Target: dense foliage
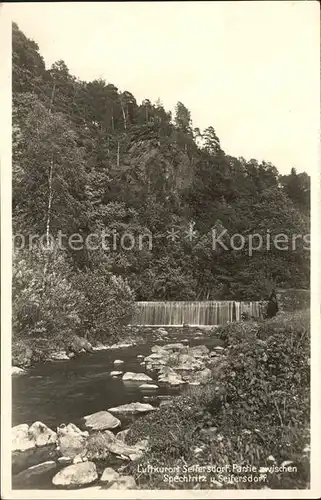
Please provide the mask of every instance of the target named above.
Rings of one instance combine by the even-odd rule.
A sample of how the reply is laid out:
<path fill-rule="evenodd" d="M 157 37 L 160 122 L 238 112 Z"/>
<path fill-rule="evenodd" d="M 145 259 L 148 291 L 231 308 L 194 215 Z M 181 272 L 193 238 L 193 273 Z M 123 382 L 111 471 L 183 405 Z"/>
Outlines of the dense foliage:
<path fill-rule="evenodd" d="M 223 466 L 227 464 L 252 465 L 259 467 L 279 466 L 285 462 L 297 468 L 296 472 L 268 472 L 265 480 L 259 483 L 229 483 L 230 488 L 307 488 L 309 483 L 310 401 L 310 339 L 308 310 L 279 316 L 263 322 L 234 323 L 219 329 L 227 345 L 227 356 L 219 370 L 214 370 L 215 375 L 211 384 L 203 388 L 189 389 L 184 396 L 179 396 L 172 407 L 165 407 L 143 419 L 138 420 L 130 430 L 127 439 L 129 443 L 150 435 L 150 452 L 142 460 L 142 465 L 148 463 L 159 466 L 210 465 Z M 137 472 L 137 464 L 129 467 L 143 488 L 166 488 L 162 474 L 152 474 L 149 478 Z M 201 484 L 201 488 L 217 488 L 223 486 L 214 482 L 210 484 L 209 480 Z M 194 485 L 180 483 L 172 487 L 190 488 Z M 212 477 L 219 482 L 219 474 L 212 473 Z M 195 449 L 202 450 L 196 457 Z"/>
<path fill-rule="evenodd" d="M 190 112 L 181 101 L 177 103 L 174 118 L 159 101 L 153 103 L 147 98 L 140 105 L 131 93 L 101 79 L 86 83 L 71 75 L 65 62 L 58 61 L 47 69 L 35 42 L 29 39 L 13 23 L 13 233 L 23 235 L 27 248 L 35 234 L 43 247 L 64 235 L 64 249 L 29 265 L 30 258 L 21 249 L 21 239 L 15 237 L 16 251 L 14 279 L 15 329 L 31 334 L 71 331 L 81 324 L 92 333 L 102 330 L 106 317 L 98 312 L 99 305 L 93 303 L 95 294 L 110 304 L 109 287 L 118 288 L 119 308 L 123 309 L 122 320 L 130 313 L 130 303 L 135 297 L 139 300 L 168 299 L 181 300 L 215 298 L 264 299 L 270 286 L 306 288 L 309 283 L 309 255 L 300 242 L 296 251 L 268 250 L 255 251 L 249 257 L 248 238 L 250 233 L 270 234 L 303 235 L 309 232 L 309 176 L 292 170 L 290 174 L 281 176 L 271 163 L 232 157 L 222 150 L 216 131 L 210 124 L 203 132 L 193 127 Z M 237 232 L 245 236 L 246 244 L 243 250 L 212 248 L 213 229 L 227 229 L 225 240 Z M 83 239 L 103 231 L 112 235 L 107 248 L 65 244 L 72 235 Z M 112 329 L 118 322 L 118 312 L 111 312 L 105 329 Z M 171 228 L 179 234 L 175 242 L 168 238 Z M 18 276 L 29 274 L 31 279 L 22 284 Z M 43 275 L 47 278 L 46 292 L 42 290 Z M 62 260 L 69 271 L 65 274 L 60 268 Z M 187 231 L 192 231 L 192 239 L 185 237 Z M 138 244 L 143 235 L 143 245 Z"/>

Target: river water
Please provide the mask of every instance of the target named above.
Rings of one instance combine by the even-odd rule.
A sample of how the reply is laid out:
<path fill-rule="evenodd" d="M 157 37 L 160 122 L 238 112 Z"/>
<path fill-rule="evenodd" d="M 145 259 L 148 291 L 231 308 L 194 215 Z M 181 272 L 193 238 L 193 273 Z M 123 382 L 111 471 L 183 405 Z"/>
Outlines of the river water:
<path fill-rule="evenodd" d="M 140 354 L 145 356 L 151 353 L 151 347 L 156 344 L 160 345 L 173 342 L 182 341 L 183 336 L 182 331 L 171 332 L 169 327 L 167 339 L 161 342 L 151 336 L 149 343 L 124 348 L 103 350 L 84 354 L 70 360 L 62 361 L 54 361 L 40 364 L 27 370 L 27 374 L 12 377 L 12 426 L 24 423 L 29 424 L 39 420 L 54 429 L 61 424 L 73 423 L 77 425 L 83 416 L 123 404 L 131 402 L 148 402 L 148 398 L 153 397 L 151 402 L 154 406 L 158 404 L 157 396 L 177 394 L 177 388 L 161 387 L 155 390 L 151 389 L 142 391 L 139 387 L 143 382 L 124 382 L 119 378 L 112 378 L 109 373 L 114 370 L 137 372 L 145 372 L 145 367 L 139 364 L 143 361 L 136 356 Z M 189 335 L 187 345 L 206 345 L 210 347 L 222 344 L 215 336 L 204 333 L 200 335 Z M 123 365 L 113 365 L 116 358 L 124 361 Z"/>

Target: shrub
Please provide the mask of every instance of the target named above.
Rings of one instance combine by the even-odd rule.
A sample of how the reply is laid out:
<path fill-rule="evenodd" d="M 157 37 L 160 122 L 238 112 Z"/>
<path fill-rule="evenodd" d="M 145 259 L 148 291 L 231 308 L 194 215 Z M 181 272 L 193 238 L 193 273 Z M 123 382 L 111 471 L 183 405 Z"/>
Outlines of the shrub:
<path fill-rule="evenodd" d="M 102 265 L 94 270 L 88 270 L 84 272 L 79 272 L 74 275 L 72 281 L 73 285 L 77 291 L 85 296 L 85 303 L 84 307 L 80 313 L 80 317 L 83 327 L 88 334 L 88 339 L 93 342 L 104 341 L 111 337 L 117 337 L 127 323 L 134 311 L 135 305 L 133 293 L 123 278 L 113 275 Z"/>
<path fill-rule="evenodd" d="M 16 251 L 13 257 L 12 295 L 13 305 L 12 323 L 13 329 L 13 354 L 17 354 L 18 348 L 21 343 L 33 351 L 32 362 L 42 360 L 50 350 L 55 350 L 63 346 L 67 340 L 80 325 L 80 312 L 84 303 L 84 296 L 78 291 L 73 289 L 69 279 L 71 271 L 63 252 L 56 249 L 46 251 L 34 247 L 31 251 Z"/>
<path fill-rule="evenodd" d="M 279 466 L 285 461 L 292 461 L 298 472 L 268 473 L 266 480 L 259 483 L 238 483 L 225 485 L 229 488 L 260 488 L 265 487 L 282 489 L 307 488 L 309 481 L 309 454 L 306 450 L 309 439 L 310 395 L 309 340 L 309 313 L 302 312 L 291 315 L 280 315 L 268 321 L 229 324 L 219 330 L 225 335 L 228 346 L 225 361 L 216 375 L 217 379 L 207 386 L 187 389 L 184 393 L 173 400 L 173 406 L 162 408 L 158 411 L 136 421 L 125 438 L 132 443 L 149 435 L 149 453 L 141 459 L 143 464 L 172 467 L 188 464 L 223 466 L 227 464 L 254 465 L 258 467 Z M 142 488 L 166 488 L 162 474 L 142 478 L 137 472 L 137 465 L 130 464 L 128 468 Z M 204 483 L 198 483 L 200 488 L 218 488 L 208 480 Z M 174 488 L 192 488 L 190 483 L 177 483 Z M 204 451 L 196 457 L 194 451 L 197 446 Z"/>

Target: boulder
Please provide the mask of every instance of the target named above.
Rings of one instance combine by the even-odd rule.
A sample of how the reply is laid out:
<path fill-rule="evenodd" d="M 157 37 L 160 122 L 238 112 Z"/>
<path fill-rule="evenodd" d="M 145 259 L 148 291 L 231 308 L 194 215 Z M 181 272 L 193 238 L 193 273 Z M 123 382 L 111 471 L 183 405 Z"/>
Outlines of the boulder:
<path fill-rule="evenodd" d="M 199 359 L 197 359 L 191 355 L 187 354 L 180 354 L 177 365 L 175 366 L 175 370 L 184 371 L 194 371 L 199 370 L 203 368 L 205 368 L 205 364 Z"/>
<path fill-rule="evenodd" d="M 169 373 L 160 375 L 157 382 L 167 384 L 171 386 L 179 386 L 185 383 L 185 382 L 181 377 L 181 376 L 174 372 L 175 373 Z"/>
<path fill-rule="evenodd" d="M 12 428 L 12 451 L 24 451 L 36 447 L 40 447 L 56 443 L 57 439 L 57 434 L 41 422 L 36 422 L 29 427 L 26 423 L 19 425 Z"/>
<path fill-rule="evenodd" d="M 148 375 L 144 373 L 139 373 L 127 372 L 123 375 L 122 380 L 125 381 L 152 381 L 152 378 L 148 376 Z"/>
<path fill-rule="evenodd" d="M 166 356 L 168 356 L 168 352 L 167 351 L 164 347 L 157 345 L 156 345 L 152 347 L 151 350 L 152 353 L 158 353 L 162 354 Z"/>
<path fill-rule="evenodd" d="M 167 359 L 169 358 L 169 354 L 168 351 L 160 351 L 158 352 L 152 353 L 152 354 L 148 356 L 143 360 L 146 362 L 152 362 L 152 363 L 156 361 L 157 362 L 160 360 Z"/>
<path fill-rule="evenodd" d="M 117 439 L 122 441 L 125 442 L 126 435 L 128 434 L 129 430 L 130 429 L 125 429 L 125 430 L 118 432 L 116 436 Z"/>
<path fill-rule="evenodd" d="M 173 401 L 169 400 L 164 400 L 162 401 L 161 401 L 159 406 L 160 408 L 163 407 L 172 407 L 174 405 Z"/>
<path fill-rule="evenodd" d="M 182 349 L 186 349 L 186 345 L 185 347 L 182 343 L 171 343 L 173 344 L 168 344 L 163 346 L 163 349 L 167 350 L 178 351 Z"/>
<path fill-rule="evenodd" d="M 140 354 L 138 356 L 137 354 L 137 359 L 143 359 L 144 357 L 144 355 Z"/>
<path fill-rule="evenodd" d="M 114 364 L 116 365 L 121 364 L 125 363 L 123 362 L 125 361 L 116 359 L 115 361 L 114 359 Z"/>
<path fill-rule="evenodd" d="M 44 476 L 48 476 L 48 473 L 50 473 L 58 467 L 55 461 L 47 461 L 30 467 L 13 476 L 12 479 L 13 487 L 16 489 L 22 488 L 29 485 L 31 483 L 36 480 L 38 481 Z"/>
<path fill-rule="evenodd" d="M 121 405 L 117 407 L 107 409 L 112 413 L 119 414 L 134 414 L 145 413 L 156 410 L 156 408 L 149 404 L 147 403 L 133 402 L 127 404 Z"/>
<path fill-rule="evenodd" d="M 82 457 L 86 456 L 87 446 L 88 432 L 83 432 L 79 429 L 73 424 L 68 424 L 68 427 L 63 424 L 57 429 L 58 439 L 58 449 L 61 456 L 66 457 L 73 459 L 78 456 Z"/>
<path fill-rule="evenodd" d="M 107 411 L 100 411 L 93 414 L 84 417 L 85 425 L 86 429 L 94 431 L 99 431 L 103 430 L 114 429 L 120 426 L 121 424 L 120 420 L 115 417 Z"/>
<path fill-rule="evenodd" d="M 15 366 L 13 366 L 11 371 L 12 375 L 21 375 L 26 373 L 27 372 L 23 369 Z"/>
<path fill-rule="evenodd" d="M 111 483 L 118 479 L 119 475 L 120 476 L 118 472 L 117 472 L 113 469 L 110 467 L 108 467 L 104 469 L 104 470 L 101 477 L 100 478 L 100 482 L 103 483 Z"/>
<path fill-rule="evenodd" d="M 57 439 L 57 434 L 40 421 L 35 422 L 29 427 L 28 432 L 29 437 L 34 440 L 35 446 L 40 447 L 56 443 Z"/>
<path fill-rule="evenodd" d="M 12 468 L 14 475 L 28 468 L 43 462 L 57 459 L 56 445 L 57 437 L 56 433 L 50 429 L 44 424 L 40 422 L 36 422 L 29 427 L 26 423 L 19 425 L 12 428 Z"/>
<path fill-rule="evenodd" d="M 70 358 L 65 351 L 58 351 L 50 354 L 50 360 L 54 361 L 65 360 L 69 360 Z M 73 354 L 75 353 L 70 353 Z"/>
<path fill-rule="evenodd" d="M 105 456 L 104 454 L 106 451 L 115 455 L 120 456 L 125 459 L 129 459 L 133 460 L 141 456 L 147 445 L 146 443 L 139 443 L 139 445 L 130 446 L 125 443 L 123 439 L 118 439 L 112 432 L 108 431 L 104 431 L 93 434 L 89 439 L 88 444 L 88 448 L 90 451 L 89 455 L 91 459 L 101 459 Z"/>
<path fill-rule="evenodd" d="M 112 371 L 110 374 L 110 376 L 115 377 L 121 376 L 123 373 L 122 371 Z"/>
<path fill-rule="evenodd" d="M 190 353 L 195 356 L 204 356 L 208 355 L 210 351 L 209 350 L 206 346 L 202 345 L 200 345 L 190 348 Z"/>
<path fill-rule="evenodd" d="M 83 352 L 93 352 L 93 348 L 89 341 L 83 337 L 80 337 L 76 335 L 75 334 L 69 343 L 68 350 L 68 351 L 77 354 L 79 354 Z"/>
<path fill-rule="evenodd" d="M 60 487 L 78 487 L 90 484 L 96 481 L 98 477 L 95 464 L 88 461 L 80 463 L 71 465 L 63 469 L 54 476 L 52 480 L 53 485 Z"/>
<path fill-rule="evenodd" d="M 102 486 L 102 489 L 114 489 L 123 490 L 136 489 L 137 487 L 136 483 L 133 477 L 129 476 L 119 476 L 115 481 L 111 483 L 112 484 L 108 483 L 107 484 Z"/>
<path fill-rule="evenodd" d="M 143 390 L 147 390 L 158 389 L 158 386 L 155 384 L 143 384 L 139 386 L 139 389 Z"/>

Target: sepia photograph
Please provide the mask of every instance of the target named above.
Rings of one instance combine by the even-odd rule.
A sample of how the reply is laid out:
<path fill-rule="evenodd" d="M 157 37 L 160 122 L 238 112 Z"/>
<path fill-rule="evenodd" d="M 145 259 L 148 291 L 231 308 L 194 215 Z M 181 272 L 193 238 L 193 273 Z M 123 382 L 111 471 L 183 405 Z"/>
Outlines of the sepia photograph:
<path fill-rule="evenodd" d="M 311 418 L 321 403 L 313 390 L 313 367 L 320 369 L 319 327 L 314 327 L 313 315 L 320 317 L 320 303 L 317 297 L 319 274 L 312 258 L 314 215 L 319 190 L 320 76 L 320 16 L 318 2 L 290 1 L 175 2 L 3 2 L 0 16 L 8 28 L 8 63 L 2 65 L 2 88 L 10 89 L 10 113 L 3 137 L 8 137 L 10 159 L 1 152 L 1 227 L 2 291 L 2 334 L 3 439 L 2 462 L 7 489 L 2 491 L 2 498 L 228 498 L 276 498 L 290 492 L 294 498 L 313 498 L 311 453 L 318 417 Z"/>

